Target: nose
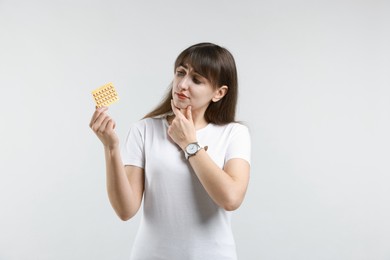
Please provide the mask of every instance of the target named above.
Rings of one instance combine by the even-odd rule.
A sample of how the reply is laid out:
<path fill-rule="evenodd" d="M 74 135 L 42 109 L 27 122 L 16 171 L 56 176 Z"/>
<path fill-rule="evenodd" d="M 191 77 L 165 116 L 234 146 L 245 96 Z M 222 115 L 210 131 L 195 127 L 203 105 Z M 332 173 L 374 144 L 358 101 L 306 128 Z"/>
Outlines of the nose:
<path fill-rule="evenodd" d="M 184 89 L 184 90 L 188 89 L 190 83 L 190 79 L 186 76 L 184 77 L 183 77 L 180 81 L 178 85 L 180 89 Z"/>

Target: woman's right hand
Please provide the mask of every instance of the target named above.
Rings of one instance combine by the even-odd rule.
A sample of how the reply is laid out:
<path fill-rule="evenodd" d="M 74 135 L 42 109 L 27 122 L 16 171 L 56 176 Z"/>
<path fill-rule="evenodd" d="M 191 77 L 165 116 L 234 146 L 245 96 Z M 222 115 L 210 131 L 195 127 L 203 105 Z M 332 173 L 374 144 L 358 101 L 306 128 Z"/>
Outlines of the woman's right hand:
<path fill-rule="evenodd" d="M 93 131 L 98 137 L 103 144 L 105 148 L 114 149 L 112 148 L 117 148 L 119 145 L 119 139 L 117 135 L 114 130 L 116 125 L 114 121 L 106 112 L 108 111 L 108 107 L 103 107 L 99 108 L 96 108 L 89 125 L 90 127 Z"/>

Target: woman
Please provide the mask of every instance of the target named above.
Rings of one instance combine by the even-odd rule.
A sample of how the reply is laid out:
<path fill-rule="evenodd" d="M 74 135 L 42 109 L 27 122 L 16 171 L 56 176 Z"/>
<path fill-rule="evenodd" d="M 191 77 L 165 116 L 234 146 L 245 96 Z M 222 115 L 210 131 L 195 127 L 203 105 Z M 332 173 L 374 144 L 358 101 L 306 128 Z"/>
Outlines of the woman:
<path fill-rule="evenodd" d="M 234 121 L 237 99 L 237 74 L 234 58 L 228 50 L 212 43 L 200 43 L 187 48 L 176 59 L 172 86 L 160 105 L 131 127 L 124 146 L 120 150 L 119 140 L 114 131 L 115 123 L 107 113 L 107 108 L 97 108 L 89 125 L 103 143 L 105 153 L 108 195 L 113 208 L 122 220 L 128 220 L 136 214 L 143 200 L 143 213 L 139 229 L 132 252 L 131 259 L 214 260 L 237 259 L 234 241 L 230 224 L 231 211 L 237 209 L 243 201 L 248 185 L 250 169 L 250 136 L 246 127 Z"/>

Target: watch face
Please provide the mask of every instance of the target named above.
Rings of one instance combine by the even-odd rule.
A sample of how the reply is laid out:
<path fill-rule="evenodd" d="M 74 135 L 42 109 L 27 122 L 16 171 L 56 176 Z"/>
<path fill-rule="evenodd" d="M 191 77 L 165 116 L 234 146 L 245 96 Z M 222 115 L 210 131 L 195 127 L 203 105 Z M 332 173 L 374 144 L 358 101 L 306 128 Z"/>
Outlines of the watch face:
<path fill-rule="evenodd" d="M 189 154 L 193 154 L 197 152 L 198 150 L 198 145 L 193 143 L 191 144 L 189 144 L 186 148 L 186 152 Z"/>

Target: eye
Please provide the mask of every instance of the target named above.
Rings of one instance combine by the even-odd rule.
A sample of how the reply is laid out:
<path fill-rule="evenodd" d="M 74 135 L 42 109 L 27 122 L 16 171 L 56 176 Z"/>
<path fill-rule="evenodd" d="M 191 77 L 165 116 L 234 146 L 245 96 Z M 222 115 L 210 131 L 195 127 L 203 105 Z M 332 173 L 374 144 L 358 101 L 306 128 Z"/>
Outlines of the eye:
<path fill-rule="evenodd" d="M 186 74 L 184 70 L 179 69 L 177 70 L 176 71 L 176 75 L 179 76 L 184 76 Z"/>
<path fill-rule="evenodd" d="M 193 80 L 194 83 L 197 84 L 201 84 L 202 83 L 200 79 L 198 77 L 194 77 Z"/>

